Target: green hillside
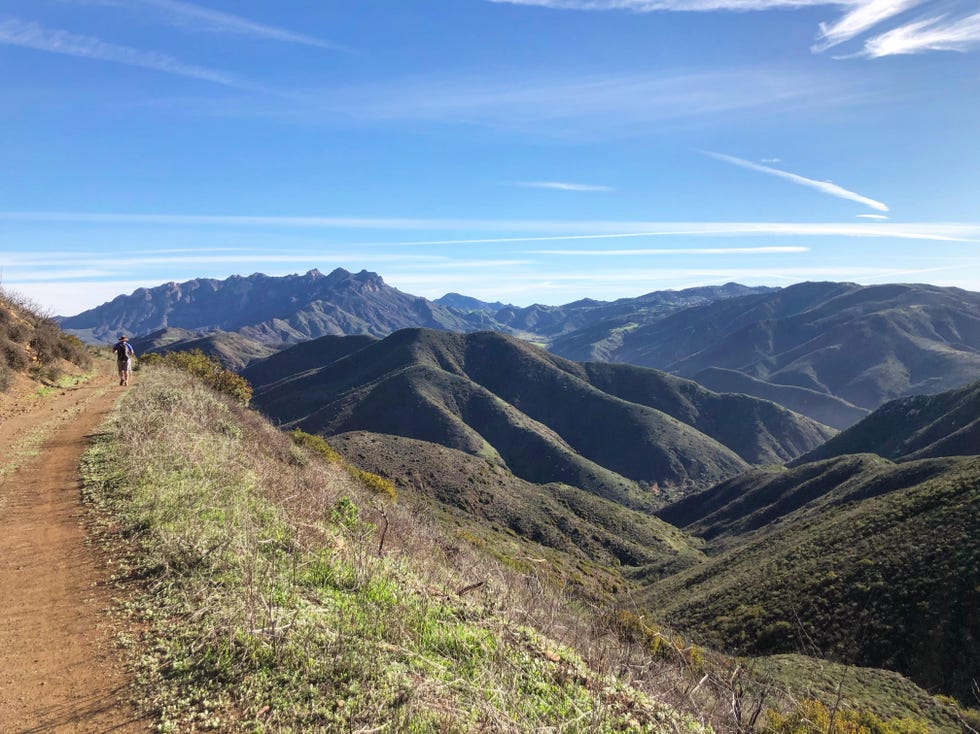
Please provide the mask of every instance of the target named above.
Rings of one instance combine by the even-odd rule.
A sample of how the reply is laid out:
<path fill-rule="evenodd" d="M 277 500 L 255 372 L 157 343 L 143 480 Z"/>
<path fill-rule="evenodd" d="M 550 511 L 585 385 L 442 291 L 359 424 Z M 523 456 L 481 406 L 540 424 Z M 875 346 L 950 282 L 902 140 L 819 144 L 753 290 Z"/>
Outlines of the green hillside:
<path fill-rule="evenodd" d="M 393 479 L 401 499 L 414 501 L 425 513 L 440 507 L 446 523 L 509 563 L 529 569 L 546 557 L 557 572 L 589 594 L 599 578 L 607 586 L 622 587 L 621 567 L 657 567 L 665 574 L 702 560 L 700 541 L 653 517 L 565 484 L 536 484 L 520 479 L 501 466 L 474 456 L 430 442 L 365 432 L 353 432 L 332 437 L 329 443 L 351 462 L 371 472 Z"/>
<path fill-rule="evenodd" d="M 845 429 L 868 415 L 869 410 L 854 405 L 842 399 L 811 388 L 768 382 L 732 369 L 710 367 L 693 374 L 692 379 L 711 390 L 718 392 L 747 394 L 777 403 L 795 412 L 806 416 L 837 429 Z"/>
<path fill-rule="evenodd" d="M 794 462 L 799 463 L 852 453 L 871 452 L 896 460 L 941 456 L 974 455 L 980 453 L 980 382 L 975 382 L 963 388 L 935 395 L 914 396 L 889 402 L 856 425 Z"/>
<path fill-rule="evenodd" d="M 310 363 L 299 355 L 290 374 L 290 349 L 245 372 L 256 384 L 256 405 L 279 422 L 325 435 L 363 430 L 430 441 L 499 462 L 519 477 L 535 483 L 562 482 L 635 507 L 648 507 L 743 471 L 749 462 L 765 463 L 791 458 L 825 441 L 831 430 L 769 403 L 744 396 L 720 396 L 687 381 L 651 371 L 623 366 L 581 365 L 557 357 L 518 339 L 490 332 L 463 335 L 425 330 L 404 330 L 356 351 L 326 344 L 321 367 L 303 370 Z M 320 349 L 315 342 L 303 346 L 311 352 Z"/>
<path fill-rule="evenodd" d="M 714 539 L 715 557 L 650 586 L 645 600 L 658 616 L 726 648 L 751 653 L 787 652 L 804 649 L 838 660 L 904 672 L 923 687 L 950 692 L 969 700 L 972 681 L 980 677 L 980 618 L 974 611 L 980 607 L 980 459 L 972 457 L 919 460 L 896 465 L 876 457 L 846 457 L 769 474 L 755 473 L 708 491 L 704 510 L 697 511 L 693 499 L 680 508 L 663 512 L 663 517 L 691 520 L 686 529 Z"/>

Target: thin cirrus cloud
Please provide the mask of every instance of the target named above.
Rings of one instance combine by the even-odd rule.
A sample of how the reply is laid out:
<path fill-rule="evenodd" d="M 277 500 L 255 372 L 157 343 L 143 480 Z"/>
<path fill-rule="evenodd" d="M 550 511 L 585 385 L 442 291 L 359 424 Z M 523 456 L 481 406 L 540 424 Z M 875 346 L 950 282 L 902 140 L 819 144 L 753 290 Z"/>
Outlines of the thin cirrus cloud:
<path fill-rule="evenodd" d="M 855 8 L 833 23 L 820 23 L 819 28 L 818 41 L 812 47 L 813 52 L 820 52 L 850 40 L 887 20 L 923 3 L 926 0 L 866 0 L 856 4 Z"/>
<path fill-rule="evenodd" d="M 95 37 L 81 35 L 62 30 L 46 28 L 37 23 L 14 19 L 0 20 L 0 44 L 22 47 L 40 51 L 120 64 L 149 69 L 165 73 L 242 89 L 255 89 L 250 85 L 229 72 L 183 62 L 171 55 L 110 43 Z"/>
<path fill-rule="evenodd" d="M 834 7 L 843 9 L 843 15 L 834 21 L 820 23 L 815 43 L 810 48 L 816 54 L 855 38 L 919 6 L 935 8 L 937 14 L 886 31 L 866 40 L 862 51 L 838 58 L 881 58 L 886 56 L 941 51 L 967 52 L 980 46 L 980 17 L 976 14 L 954 17 L 957 10 L 973 6 L 972 0 L 488 0 L 488 2 L 541 7 L 561 10 L 649 12 L 664 11 L 685 12 L 736 11 L 758 11 L 815 7 Z"/>
<path fill-rule="evenodd" d="M 980 240 L 980 222 L 919 222 L 899 223 L 870 221 L 857 223 L 794 222 L 692 222 L 589 220 L 526 220 L 426 219 L 386 217 L 362 218 L 353 217 L 206 215 L 72 212 L 56 211 L 0 211 L 0 221 L 19 223 L 65 223 L 143 226 L 310 229 L 331 230 L 415 230 L 481 232 L 515 232 L 520 236 L 435 240 L 361 243 L 367 245 L 488 244 L 493 243 L 628 238 L 662 236 L 788 236 L 886 238 L 931 241 L 974 243 Z M 533 233 L 549 233 L 545 236 L 527 235 Z"/>
<path fill-rule="evenodd" d="M 261 23 L 233 14 L 215 10 L 180 0 L 132 0 L 137 5 L 157 9 L 192 29 L 240 34 L 260 39 L 278 41 L 339 50 L 347 50 L 341 45 L 279 27 Z"/>
<path fill-rule="evenodd" d="M 571 250 L 565 249 L 543 250 L 529 250 L 526 254 L 541 255 L 566 256 L 652 256 L 691 255 L 734 255 L 757 254 L 784 254 L 805 253 L 810 251 L 810 247 L 800 246 L 761 246 L 759 247 L 725 247 L 703 248 L 668 248 L 605 250 Z"/>
<path fill-rule="evenodd" d="M 854 104 L 863 92 L 859 83 L 832 75 L 744 66 L 730 69 L 696 72 L 684 70 L 632 73 L 573 74 L 533 73 L 521 77 L 454 73 L 330 89 L 318 98 L 312 109 L 297 110 L 296 114 L 335 116 L 338 112 L 369 121 L 413 120 L 497 127 L 509 130 L 540 131 L 550 136 L 590 136 L 649 129 L 762 109 L 791 110 Z"/>
<path fill-rule="evenodd" d="M 575 183 L 551 181 L 530 181 L 526 182 L 518 182 L 513 185 L 525 188 L 547 189 L 552 190 L 574 192 L 608 192 L 614 190 L 610 186 Z"/>
<path fill-rule="evenodd" d="M 864 50 L 855 55 L 870 58 L 878 58 L 896 55 L 918 54 L 933 51 L 951 51 L 966 52 L 980 47 L 980 12 L 965 17 L 956 19 L 949 19 L 945 16 L 934 17 L 904 25 L 867 40 L 864 46 Z"/>
<path fill-rule="evenodd" d="M 829 195 L 859 203 L 879 211 L 885 212 L 889 211 L 889 207 L 883 203 L 849 190 L 827 181 L 819 181 L 796 174 L 751 162 L 737 157 L 705 150 L 705 154 L 718 160 L 730 163 L 740 167 L 778 177 L 796 184 L 808 187 Z"/>

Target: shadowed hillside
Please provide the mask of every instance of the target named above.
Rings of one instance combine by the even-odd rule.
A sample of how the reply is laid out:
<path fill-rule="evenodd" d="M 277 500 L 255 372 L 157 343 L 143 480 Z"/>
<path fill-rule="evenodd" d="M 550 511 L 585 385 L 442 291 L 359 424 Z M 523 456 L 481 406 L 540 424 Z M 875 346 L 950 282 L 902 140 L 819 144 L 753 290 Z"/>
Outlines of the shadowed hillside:
<path fill-rule="evenodd" d="M 703 486 L 741 471 L 750 462 L 768 462 L 794 456 L 822 442 L 830 433 L 828 429 L 766 402 L 743 396 L 719 396 L 685 380 L 636 368 L 573 364 L 517 339 L 490 332 L 463 335 L 423 330 L 405 330 L 315 369 L 305 370 L 306 360 L 297 358 L 298 375 L 286 378 L 291 349 L 269 359 L 268 384 L 258 378 L 262 362 L 244 373 L 256 388 L 255 405 L 282 423 L 325 435 L 362 430 L 421 439 L 482 456 L 535 483 L 563 482 L 634 507 L 651 507 L 658 499 L 635 486 L 678 488 Z M 346 350 L 333 342 L 323 346 L 325 360 Z M 318 350 L 315 342 L 303 348 Z"/>
<path fill-rule="evenodd" d="M 810 388 L 771 383 L 732 369 L 708 368 L 695 373 L 693 380 L 713 391 L 746 394 L 772 401 L 793 411 L 809 417 L 833 428 L 844 429 L 868 415 L 869 411 L 834 396 Z"/>
<path fill-rule="evenodd" d="M 690 378 L 713 369 L 732 370 L 753 379 L 720 383 L 717 373 L 708 372 L 714 385 L 729 387 L 765 397 L 783 396 L 757 381 L 819 393 L 850 403 L 838 412 L 826 400 L 809 408 L 801 392 L 786 394 L 787 404 L 836 426 L 846 426 L 857 418 L 853 407 L 870 410 L 893 398 L 918 393 L 934 393 L 962 386 L 980 375 L 980 294 L 953 288 L 918 285 L 861 286 L 844 283 L 802 283 L 771 293 L 722 300 L 618 331 L 612 348 L 606 348 L 604 359 L 658 368 Z M 600 334 L 571 334 L 554 340 L 552 351 L 573 359 L 589 358 Z"/>
<path fill-rule="evenodd" d="M 961 389 L 930 396 L 912 396 L 887 403 L 862 421 L 796 461 L 800 463 L 852 453 L 872 452 L 891 459 L 900 460 L 940 456 L 973 455 L 980 453 L 980 382 L 975 382 Z"/>

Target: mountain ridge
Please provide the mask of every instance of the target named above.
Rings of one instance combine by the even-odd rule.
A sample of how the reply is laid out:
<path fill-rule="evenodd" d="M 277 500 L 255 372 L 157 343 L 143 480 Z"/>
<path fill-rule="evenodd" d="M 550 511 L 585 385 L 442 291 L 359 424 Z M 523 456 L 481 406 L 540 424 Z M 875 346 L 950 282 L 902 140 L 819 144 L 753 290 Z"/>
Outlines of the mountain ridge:
<path fill-rule="evenodd" d="M 618 498 L 628 506 L 638 507 L 633 481 L 650 488 L 710 483 L 712 477 L 732 476 L 752 463 L 768 463 L 795 455 L 826 440 L 834 431 L 768 402 L 745 396 L 719 396 L 688 380 L 629 366 L 582 365 L 560 358 L 526 342 L 493 331 L 458 334 L 421 329 L 405 329 L 353 351 L 333 341 L 323 349 L 341 356 L 317 368 L 291 358 L 291 348 L 243 371 L 255 385 L 255 405 L 284 424 L 324 435 L 360 430 L 427 440 L 489 458 L 509 467 L 515 474 L 535 483 L 561 482 Z M 765 430 L 737 431 L 740 415 Z M 316 341 L 302 348 L 317 351 Z M 724 439 L 738 447 L 738 452 L 724 444 Z M 790 438 L 775 438 L 774 433 L 786 433 Z M 638 506 L 650 506 L 652 496 Z"/>

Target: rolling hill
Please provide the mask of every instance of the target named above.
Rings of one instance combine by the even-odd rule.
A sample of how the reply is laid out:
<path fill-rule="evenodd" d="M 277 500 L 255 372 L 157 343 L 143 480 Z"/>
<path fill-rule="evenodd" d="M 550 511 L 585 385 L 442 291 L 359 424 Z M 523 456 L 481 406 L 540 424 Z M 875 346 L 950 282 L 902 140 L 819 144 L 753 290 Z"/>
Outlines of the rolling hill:
<path fill-rule="evenodd" d="M 886 404 L 859 423 L 786 467 L 750 471 L 659 510 L 658 517 L 705 540 L 709 561 L 652 585 L 648 600 L 656 612 L 720 645 L 750 653 L 803 651 L 847 662 L 899 670 L 926 688 L 938 688 L 965 697 L 980 672 L 980 624 L 972 611 L 980 605 L 980 450 L 976 429 L 980 416 L 980 382 L 937 395 L 903 398 Z"/>
<path fill-rule="evenodd" d="M 326 436 L 360 430 L 426 440 L 482 457 L 533 483 L 566 483 L 635 508 L 648 509 L 663 502 L 662 495 L 675 495 L 739 473 L 751 463 L 766 463 L 795 456 L 823 442 L 833 431 L 772 404 L 749 397 L 716 395 L 689 381 L 630 366 L 583 365 L 564 360 L 523 341 L 488 331 L 464 335 L 428 330 L 404 330 L 359 349 L 348 349 L 344 341 L 313 342 L 286 350 L 243 372 L 255 388 L 255 405 L 281 423 Z M 304 356 L 291 357 L 294 348 L 318 354 L 324 366 L 313 368 Z"/>
<path fill-rule="evenodd" d="M 953 288 L 919 285 L 862 286 L 845 283 L 801 283 L 774 292 L 741 296 L 683 310 L 651 322 L 638 322 L 605 328 L 596 325 L 554 339 L 551 351 L 571 359 L 590 359 L 599 354 L 603 359 L 657 368 L 686 377 L 704 379 L 710 385 L 779 400 L 813 418 L 843 428 L 888 400 L 912 394 L 939 392 L 963 386 L 980 375 L 980 294 Z"/>
<path fill-rule="evenodd" d="M 929 457 L 980 454 L 980 382 L 975 382 L 963 388 L 935 395 L 924 395 L 901 398 L 887 403 L 862 421 L 796 461 L 796 464 L 853 453 L 871 452 L 897 461 Z"/>
<path fill-rule="evenodd" d="M 254 361 L 266 358 L 275 353 L 276 349 L 233 332 L 216 331 L 203 334 L 197 334 L 181 329 L 167 328 L 130 340 L 137 355 L 178 351 L 189 351 L 198 350 L 213 358 L 227 369 L 238 372 Z"/>
<path fill-rule="evenodd" d="M 449 521 L 449 526 L 514 564 L 522 564 L 530 568 L 544 557 L 558 569 L 588 568 L 587 573 L 574 573 L 568 580 L 578 577 L 584 593 L 590 594 L 598 578 L 615 587 L 624 583 L 617 570 L 623 567 L 655 568 L 665 575 L 702 560 L 701 542 L 651 515 L 635 511 L 566 484 L 534 484 L 485 459 L 426 441 L 359 431 L 330 437 L 331 446 L 362 469 L 394 480 L 400 499 L 411 498 L 428 516 L 439 506 Z M 517 545 L 517 551 L 503 553 L 508 544 Z"/>
<path fill-rule="evenodd" d="M 661 513 L 662 519 L 693 520 L 683 529 L 714 539 L 706 549 L 711 559 L 651 585 L 644 599 L 657 615 L 724 648 L 748 654 L 801 651 L 848 663 L 897 670 L 927 689 L 949 692 L 968 700 L 980 657 L 980 620 L 974 611 L 980 607 L 980 459 L 973 457 L 927 459 L 897 464 L 874 456 L 846 456 L 766 476 L 754 473 L 708 491 L 704 508 L 698 511 L 695 499 Z"/>

